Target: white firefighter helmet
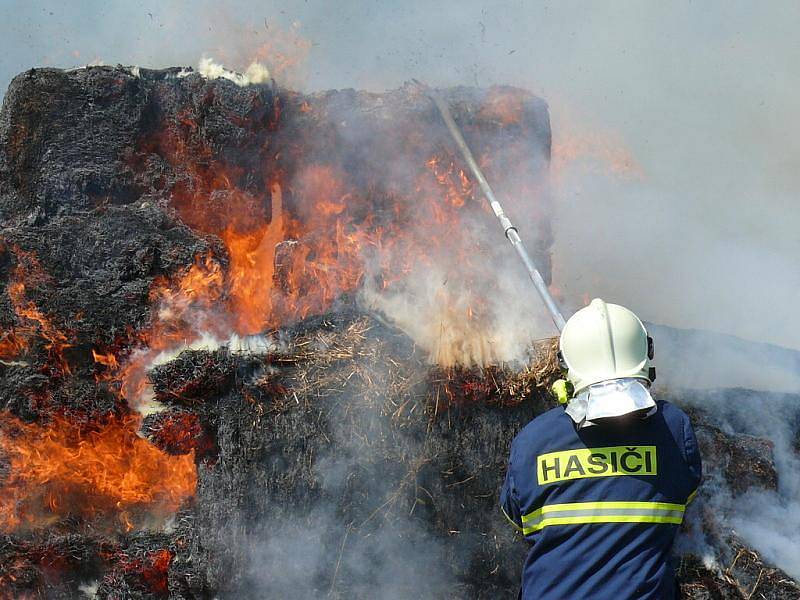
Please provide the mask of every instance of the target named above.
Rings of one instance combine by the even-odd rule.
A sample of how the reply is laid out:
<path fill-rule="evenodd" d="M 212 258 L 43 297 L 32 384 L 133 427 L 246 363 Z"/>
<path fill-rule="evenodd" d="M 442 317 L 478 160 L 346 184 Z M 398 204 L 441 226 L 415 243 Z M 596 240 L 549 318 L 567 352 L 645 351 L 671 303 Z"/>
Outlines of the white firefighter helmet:
<path fill-rule="evenodd" d="M 652 357 L 652 342 L 641 320 L 630 310 L 619 305 L 607 303 L 600 299 L 594 299 L 589 305 L 578 311 L 568 320 L 560 336 L 561 357 L 567 369 L 567 378 L 573 386 L 575 395 L 589 386 L 600 382 L 624 378 L 635 378 L 652 382 L 655 376 L 650 364 Z"/>

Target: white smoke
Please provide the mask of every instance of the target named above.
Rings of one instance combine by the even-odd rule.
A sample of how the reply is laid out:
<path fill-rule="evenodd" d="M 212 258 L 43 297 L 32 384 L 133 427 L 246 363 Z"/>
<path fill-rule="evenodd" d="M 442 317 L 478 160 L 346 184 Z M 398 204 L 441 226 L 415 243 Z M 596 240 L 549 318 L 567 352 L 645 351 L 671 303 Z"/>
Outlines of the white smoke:
<path fill-rule="evenodd" d="M 666 2 L 621 4 L 510 3 L 500 9 L 482 2 L 410 2 L 365 8 L 358 3 L 273 3 L 269 8 L 252 1 L 194 6 L 192 19 L 186 19 L 184 3 L 164 2 L 147 9 L 137 4 L 111 0 L 101 13 L 92 2 L 82 7 L 49 2 L 50 15 L 35 3 L 7 3 L 0 7 L 2 21 L 17 24 L 6 32 L 5 81 L 35 63 L 65 67 L 102 54 L 109 63 L 134 63 L 156 67 L 193 63 L 201 53 L 217 47 L 255 47 L 270 37 L 273 22 L 282 18 L 299 20 L 314 43 L 308 88 L 388 89 L 414 76 L 435 85 L 504 83 L 530 88 L 548 99 L 555 116 L 555 140 L 565 146 L 566 123 L 593 131 L 614 131 L 630 145 L 645 175 L 638 181 L 622 181 L 599 170 L 568 168 L 557 191 L 555 278 L 568 308 L 578 308 L 585 293 L 629 306 L 647 320 L 679 327 L 708 329 L 795 348 L 800 347 L 800 322 L 795 311 L 800 274 L 793 260 L 800 252 L 795 194 L 800 184 L 800 171 L 794 165 L 800 122 L 795 116 L 800 90 L 796 82 L 798 47 L 793 24 L 800 20 L 800 4 L 784 0 L 758 7 L 719 0 L 687 5 Z M 751 352 L 740 343 L 664 343 L 657 352 L 661 384 L 709 388 L 734 385 L 796 391 L 799 369 L 788 360 L 776 366 L 774 351 Z M 794 453 L 783 441 L 798 427 L 782 420 L 788 406 L 754 401 L 748 407 L 751 425 L 770 422 L 760 433 L 775 442 L 782 492 L 739 523 L 739 531 L 782 566 L 795 572 L 798 550 L 782 532 L 797 522 Z M 721 404 L 706 408 L 725 418 L 737 406 Z M 525 324 L 527 317 L 512 304 L 506 312 Z M 513 317 L 497 327 L 514 328 Z"/>
<path fill-rule="evenodd" d="M 455 365 L 472 366 L 524 362 L 534 340 L 551 334 L 552 326 L 540 302 L 532 291 L 526 273 L 515 263 L 516 257 L 487 251 L 485 269 L 479 278 L 468 279 L 456 256 L 443 258 L 432 265 L 418 265 L 407 274 L 400 288 L 376 289 L 369 278 L 361 293 L 361 301 L 367 308 L 381 312 L 427 351 L 431 363 L 447 367 Z M 471 302 L 486 302 L 484 321 L 473 320 Z M 464 232 L 465 236 L 474 235 L 487 247 L 492 247 L 491 235 L 485 232 Z M 505 241 L 498 227 L 495 244 L 501 250 Z"/>
<path fill-rule="evenodd" d="M 628 306 L 644 318 L 663 319 L 681 309 L 687 313 L 680 323 L 692 323 L 707 310 L 714 315 L 710 322 L 719 323 L 720 317 L 741 314 L 749 325 L 772 319 L 771 308 L 764 304 L 753 314 L 743 306 L 752 291 L 765 299 L 759 281 L 779 279 L 788 263 L 757 247 L 737 246 L 710 233 L 708 224 L 664 210 L 663 204 L 669 200 L 640 180 L 615 172 L 609 160 L 567 160 L 556 180 L 557 211 L 555 256 L 558 282 L 577 307 L 585 290 Z M 772 442 L 779 485 L 777 493 L 756 488 L 736 497 L 723 480 L 712 483 L 719 487 L 707 492 L 718 517 L 769 562 L 800 579 L 800 538 L 790 533 L 800 528 L 800 462 L 794 440 L 800 425 L 800 406 L 795 395 L 800 385 L 800 352 L 710 331 L 681 329 L 649 324 L 655 343 L 657 369 L 656 392 L 665 393 L 682 404 L 693 405 L 709 413 L 712 423 L 720 422 L 729 435 L 755 435 Z M 746 290 L 720 287 L 714 270 L 729 262 L 737 266 L 728 276 Z M 711 550 L 704 544 L 702 532 L 696 532 L 690 544 L 682 546 L 700 555 L 709 564 L 713 562 Z M 693 251 L 699 252 L 702 269 L 693 263 Z"/>
<path fill-rule="evenodd" d="M 245 541 L 249 563 L 246 576 L 254 598 L 374 598 L 382 600 L 403 600 L 409 598 L 442 598 L 451 596 L 457 582 L 449 569 L 442 566 L 448 560 L 445 545 L 405 503 L 405 497 L 415 485 L 414 463 L 428 461 L 432 451 L 417 434 L 394 428 L 383 413 L 386 403 L 382 390 L 391 390 L 389 369 L 364 357 L 348 363 L 354 387 L 354 397 L 338 399 L 322 411 L 318 424 L 324 431 L 325 445 L 315 453 L 313 467 L 314 493 L 297 511 L 285 506 L 284 511 L 290 514 L 255 531 Z M 380 477 L 364 475 L 401 465 L 409 468 L 409 475 L 399 483 L 396 476 Z M 469 557 L 470 545 L 465 541 L 462 554 Z M 357 497 L 344 501 L 356 485 Z M 369 382 L 357 383 L 362 377 L 361 373 L 368 373 Z M 354 511 L 351 505 L 363 505 Z M 352 514 L 360 515 L 352 521 Z"/>
<path fill-rule="evenodd" d="M 252 354 L 263 355 L 275 350 L 277 346 L 273 340 L 264 335 L 257 335 L 241 336 L 233 332 L 228 339 L 222 340 L 208 332 L 202 332 L 189 343 L 167 349 L 155 355 L 148 365 L 149 369 L 168 363 L 175 359 L 184 351 L 203 351 L 212 352 L 224 347 L 233 354 Z"/>
<path fill-rule="evenodd" d="M 213 352 L 219 349 L 224 348 L 232 354 L 253 355 L 264 355 L 277 349 L 279 345 L 272 339 L 265 335 L 257 335 L 241 336 L 232 332 L 228 339 L 222 340 L 208 331 L 201 331 L 198 335 L 185 343 L 168 348 L 151 356 L 151 352 L 146 346 L 135 351 L 128 359 L 129 363 L 140 364 L 145 376 L 151 370 L 159 366 L 164 365 L 176 359 L 185 351 L 200 351 Z M 145 380 L 136 397 L 127 398 L 129 402 L 142 416 L 146 416 L 163 411 L 167 408 L 163 404 L 156 400 L 154 390 L 149 380 Z"/>
<path fill-rule="evenodd" d="M 218 79 L 225 79 L 231 81 L 242 88 L 250 85 L 266 83 L 270 81 L 270 72 L 266 66 L 258 62 L 251 62 L 243 73 L 239 73 L 229 70 L 209 57 L 202 57 L 198 66 L 198 72 L 204 77 L 211 80 Z"/>
<path fill-rule="evenodd" d="M 738 390 L 717 391 L 697 395 L 685 394 L 685 402 L 712 413 L 726 432 L 733 435 L 750 435 L 771 440 L 778 478 L 778 491 L 753 488 L 736 497 L 719 482 L 723 487 L 708 495 L 719 516 L 768 561 L 778 566 L 796 579 L 800 579 L 800 538 L 795 534 L 800 528 L 800 458 L 795 447 L 798 443 L 797 428 L 800 423 L 800 406 L 795 395 Z"/>

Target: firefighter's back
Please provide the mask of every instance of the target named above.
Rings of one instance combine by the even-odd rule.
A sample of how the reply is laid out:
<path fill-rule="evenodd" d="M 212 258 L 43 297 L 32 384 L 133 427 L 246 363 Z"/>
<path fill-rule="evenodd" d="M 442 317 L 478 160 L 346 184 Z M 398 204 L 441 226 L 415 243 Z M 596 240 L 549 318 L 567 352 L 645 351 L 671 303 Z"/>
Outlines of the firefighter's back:
<path fill-rule="evenodd" d="M 671 548 L 688 502 L 699 484 L 701 467 L 696 441 L 686 413 L 666 402 L 657 402 L 657 410 L 648 417 L 630 416 L 579 429 L 560 406 L 530 422 L 514 440 L 502 502 L 504 510 L 532 544 L 523 568 L 522 598 L 585 600 L 661 599 L 674 597 L 674 575 L 670 566 Z"/>

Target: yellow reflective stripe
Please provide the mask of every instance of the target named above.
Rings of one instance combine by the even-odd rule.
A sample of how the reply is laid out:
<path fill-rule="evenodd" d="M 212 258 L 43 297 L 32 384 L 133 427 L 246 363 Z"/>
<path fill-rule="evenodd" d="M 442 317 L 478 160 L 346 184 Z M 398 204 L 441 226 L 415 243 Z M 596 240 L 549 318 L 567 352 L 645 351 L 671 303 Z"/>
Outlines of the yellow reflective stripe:
<path fill-rule="evenodd" d="M 521 532 L 523 531 L 522 527 L 521 527 L 515 522 L 514 522 L 506 512 L 502 506 L 501 505 L 500 509 L 502 513 L 509 522 L 513 525 L 515 529 Z"/>
<path fill-rule="evenodd" d="M 619 501 L 608 501 L 606 502 L 585 502 L 561 504 L 549 504 L 544 506 L 537 510 L 522 516 L 522 520 L 523 524 L 528 521 L 534 520 L 546 513 L 575 510 L 606 509 L 644 509 L 672 511 L 678 511 L 683 512 L 686 505 L 661 502 L 651 502 L 635 501 L 631 502 Z"/>
<path fill-rule="evenodd" d="M 696 488 L 689 496 L 686 502 L 686 506 L 687 505 L 692 502 L 692 501 L 696 496 L 698 492 L 699 488 Z"/>
<path fill-rule="evenodd" d="M 522 516 L 523 533 L 527 535 L 551 525 L 588 524 L 595 523 L 648 523 L 681 524 L 686 505 L 673 503 L 636 501 L 608 501 L 606 502 L 583 502 L 545 505 L 539 509 Z"/>
<path fill-rule="evenodd" d="M 534 525 L 523 528 L 523 533 L 526 535 L 542 529 L 548 526 L 557 525 L 604 523 L 649 523 L 682 524 L 683 517 L 648 515 L 602 515 L 600 516 L 562 517 L 546 518 Z"/>

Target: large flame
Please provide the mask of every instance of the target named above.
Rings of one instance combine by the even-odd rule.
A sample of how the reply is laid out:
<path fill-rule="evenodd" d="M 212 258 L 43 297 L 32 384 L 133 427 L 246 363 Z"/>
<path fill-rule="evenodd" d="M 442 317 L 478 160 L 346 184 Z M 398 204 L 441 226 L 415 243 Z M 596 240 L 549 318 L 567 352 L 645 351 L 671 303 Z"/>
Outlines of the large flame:
<path fill-rule="evenodd" d="M 193 452 L 179 457 L 166 454 L 138 435 L 140 416 L 113 417 L 99 423 L 78 424 L 74 415 L 68 418 L 55 413 L 44 423 L 26 424 L 6 411 L 0 414 L 0 464 L 5 475 L 0 482 L 0 530 L 39 526 L 66 517 L 80 517 L 124 529 L 162 520 L 195 492 L 196 478 Z M 13 328 L 4 334 L 0 348 L 3 360 L 28 360 L 28 354 L 41 350 L 45 354 L 42 372 L 57 380 L 70 375 L 72 371 L 63 351 L 72 346 L 69 335 L 55 326 L 52 319 L 28 297 L 28 290 L 48 282 L 49 278 L 35 255 L 16 247 L 10 248 L 16 261 L 6 290 L 17 320 Z M 199 267 L 186 276 L 186 290 L 172 290 L 162 285 L 154 288 L 153 293 L 167 295 L 167 303 L 176 314 L 187 310 L 186 297 L 192 294 L 192 275 Z M 94 361 L 113 371 L 119 367 L 114 353 L 91 350 Z M 46 413 L 53 410 L 47 389 L 33 393 L 36 408 Z M 179 332 L 164 330 L 165 343 L 175 343 Z M 214 298 L 204 288 L 199 295 L 205 299 Z"/>
<path fill-rule="evenodd" d="M 429 351 L 431 361 L 444 366 L 487 364 L 512 358 L 498 342 L 486 287 L 495 279 L 486 257 L 487 245 L 476 233 L 475 215 L 487 210 L 476 196 L 474 183 L 445 148 L 432 143 L 425 129 L 397 132 L 396 144 L 405 150 L 400 167 L 364 182 L 365 174 L 352 171 L 334 149 L 322 160 L 295 159 L 291 174 L 271 163 L 261 173 L 245 173 L 241 167 L 226 163 L 194 136 L 199 124 L 186 112 L 145 142 L 143 152 L 156 154 L 184 174 L 171 190 L 171 203 L 186 224 L 197 231 L 217 236 L 224 244 L 227 256 L 205 255 L 184 277 L 155 286 L 154 299 L 159 306 L 150 329 L 142 333 L 142 349 L 131 356 L 122 373 L 124 397 L 138 406 L 148 397 L 146 371 L 166 351 L 191 344 L 206 335 L 254 334 L 329 310 L 342 295 L 360 293 L 368 306 L 388 312 Z M 498 127 L 524 126 L 525 97 L 514 91 L 497 90 L 490 93 L 480 117 Z M 534 205 L 542 190 L 532 189 L 538 175 L 530 171 L 530 147 L 506 141 L 504 167 L 518 162 L 509 178 L 521 183 L 519 194 Z M 312 115 L 315 107 L 304 100 L 295 110 Z M 480 156 L 483 167 L 493 169 L 492 155 Z M 273 122 L 279 122 L 282 108 L 277 102 Z M 251 185 L 254 176 L 264 181 L 259 185 Z M 424 280 L 426 289 L 417 289 L 420 280 Z M 224 277 L 219 265 L 225 261 Z"/>
<path fill-rule="evenodd" d="M 508 358 L 498 341 L 491 287 L 495 279 L 481 227 L 491 216 L 476 194 L 474 183 L 445 147 L 434 144 L 423 126 L 396 133 L 405 154 L 394 168 L 360 173 L 332 148 L 315 159 L 294 155 L 287 165 L 272 161 L 255 173 L 224 161 L 194 135 L 199 126 L 188 112 L 142 144 L 141 155 L 157 154 L 181 176 L 169 190 L 172 209 L 198 234 L 217 237 L 225 252 L 205 251 L 185 271 L 156 279 L 150 291 L 151 321 L 114 348 L 92 348 L 98 379 L 115 379 L 120 398 L 143 413 L 154 408 L 147 371 L 202 339 L 259 333 L 329 310 L 342 299 L 358 296 L 367 305 L 387 313 L 429 352 L 430 360 L 443 366 L 497 363 Z M 195 492 L 194 452 L 171 457 L 137 435 L 141 415 L 80 425 L 56 414 L 41 424 L 27 424 L 6 413 L 0 416 L 0 463 L 9 465 L 0 500 L 0 529 L 41 525 L 67 516 L 116 521 L 124 530 L 141 526 L 149 519 L 168 515 Z M 47 354 L 47 373 L 67 377 L 71 370 L 63 351 L 71 346 L 70 333 L 60 331 L 28 297 L 27 290 L 46 277 L 34 255 L 15 248 L 17 260 L 7 290 L 18 320 L 0 339 L 0 360 L 15 360 L 39 345 Z M 502 127 L 522 127 L 524 100 L 492 93 L 481 117 Z M 519 194 L 534 212 L 537 193 L 525 159 L 509 177 L 520 182 Z M 504 161 L 486 153 L 478 158 L 487 170 L 513 165 L 526 148 L 506 144 Z M 306 118 L 314 118 L 315 104 L 304 101 L 293 108 Z M 268 127 L 277 127 L 282 108 L 278 103 Z M 187 446 L 178 430 L 175 446 Z"/>
<path fill-rule="evenodd" d="M 182 456 L 169 456 L 136 434 L 140 422 L 137 417 L 115 418 L 88 429 L 61 417 L 54 417 L 50 423 L 26 424 L 4 413 L 0 418 L 0 458 L 9 467 L 0 498 L 0 530 L 39 525 L 68 516 L 96 519 L 116 520 L 120 528 L 128 530 L 144 524 L 143 519 L 165 518 L 176 510 L 185 499 L 193 495 L 197 483 L 193 453 Z"/>

